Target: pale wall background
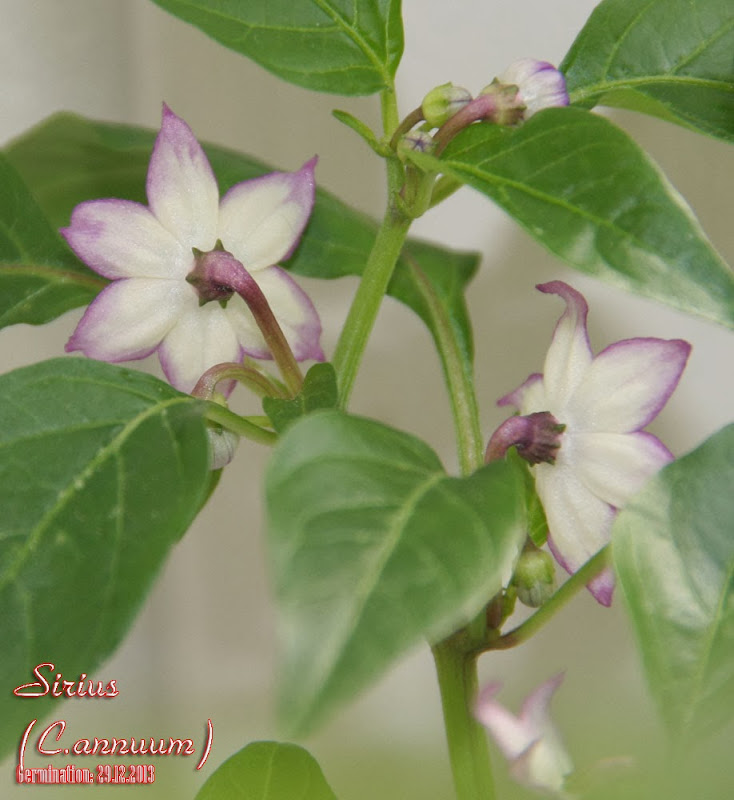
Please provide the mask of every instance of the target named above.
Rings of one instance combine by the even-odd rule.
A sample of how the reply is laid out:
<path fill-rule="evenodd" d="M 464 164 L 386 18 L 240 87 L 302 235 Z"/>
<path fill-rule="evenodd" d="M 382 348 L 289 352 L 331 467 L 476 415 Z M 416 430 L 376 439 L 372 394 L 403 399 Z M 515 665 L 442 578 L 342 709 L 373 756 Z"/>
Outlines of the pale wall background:
<path fill-rule="evenodd" d="M 377 101 L 323 96 L 287 85 L 144 0 L 0 0 L 0 140 L 5 142 L 57 109 L 70 109 L 96 118 L 158 127 L 162 99 L 189 122 L 200 138 L 243 150 L 288 170 L 319 153 L 318 181 L 356 207 L 379 216 L 383 197 L 382 168 L 358 139 L 329 115 L 332 108 L 344 108 L 378 126 Z M 73 736 L 201 736 L 207 717 L 215 722 L 215 746 L 206 772 L 249 740 L 278 737 L 273 717 L 273 616 L 264 566 L 259 482 L 267 451 L 244 443 L 212 500 L 172 555 L 125 644 L 93 677 L 118 679 L 122 693 L 113 706 L 69 702 L 61 711 Z M 678 390 L 653 428 L 676 453 L 684 453 L 731 419 L 733 386 L 731 338 L 725 331 L 575 274 L 542 250 L 485 199 L 466 189 L 416 224 L 415 233 L 458 247 L 480 249 L 485 255 L 470 301 L 475 323 L 479 393 L 486 435 L 504 418 L 493 402 L 540 366 L 560 304 L 533 291 L 534 283 L 561 277 L 585 292 L 591 307 L 590 329 L 594 349 L 628 336 L 683 337 L 694 343 L 692 360 Z M 633 752 L 639 742 L 656 743 L 660 733 L 640 676 L 638 659 L 620 602 L 609 612 L 584 595 L 527 647 L 482 660 L 483 678 L 505 680 L 507 702 L 516 702 L 536 684 L 561 668 L 567 671 L 566 684 L 555 701 L 557 715 L 577 764 L 583 768 L 601 757 Z M 431 660 L 425 647 L 417 650 L 308 742 L 340 798 L 443 798 L 451 792 Z M 402 113 L 416 106 L 430 87 L 449 80 L 477 91 L 514 59 L 531 54 L 558 63 L 595 4 L 592 0 L 518 0 L 514 2 L 405 0 L 406 50 L 398 81 Z M 421 322 L 391 300 L 385 302 L 356 390 L 353 408 L 428 439 L 452 469 L 455 464 L 450 417 L 435 356 Z M 663 165 L 723 254 L 734 263 L 731 199 L 734 153 L 720 143 L 656 121 L 628 114 L 615 116 Z M 72 312 L 48 327 L 0 330 L 0 368 L 4 370 L 59 354 L 82 312 Z M 356 283 L 348 279 L 336 284 L 307 283 L 324 320 L 326 352 L 332 348 Z M 127 796 L 190 797 L 205 775 L 195 774 L 191 762 L 159 761 L 157 787 L 124 790 Z M 72 797 L 79 790 L 13 788 L 8 761 L 0 774 L 0 796 Z"/>

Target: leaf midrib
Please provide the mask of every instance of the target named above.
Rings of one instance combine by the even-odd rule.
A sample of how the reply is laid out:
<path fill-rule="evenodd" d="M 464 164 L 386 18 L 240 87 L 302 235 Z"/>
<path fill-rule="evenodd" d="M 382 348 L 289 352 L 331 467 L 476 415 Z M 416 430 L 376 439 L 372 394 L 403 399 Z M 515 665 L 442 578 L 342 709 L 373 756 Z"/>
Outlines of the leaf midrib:
<path fill-rule="evenodd" d="M 50 524 L 78 492 L 83 489 L 98 467 L 110 457 L 117 454 L 131 433 L 148 419 L 157 414 L 162 414 L 168 409 L 176 405 L 191 402 L 189 397 L 176 397 L 154 405 L 132 418 L 108 444 L 104 446 L 79 474 L 69 478 L 66 488 L 61 492 L 55 505 L 49 509 L 29 533 L 24 544 L 15 560 L 8 568 L 4 576 L 0 576 L 0 592 L 15 579 L 25 563 L 35 550 L 38 543 Z"/>
<path fill-rule="evenodd" d="M 628 78 L 602 81 L 579 90 L 575 90 L 570 93 L 571 104 L 580 103 L 615 90 L 644 88 L 651 85 L 662 86 L 671 85 L 669 86 L 689 85 L 697 87 L 721 90 L 734 94 L 734 84 L 725 81 L 710 78 L 706 79 L 689 76 L 678 76 L 666 74 L 652 74 L 633 78 Z"/>
<path fill-rule="evenodd" d="M 350 606 L 346 624 L 343 620 L 339 634 L 331 639 L 331 646 L 322 652 L 322 665 L 321 676 L 315 685 L 321 687 L 321 691 L 313 695 L 319 696 L 334 676 L 345 651 L 345 644 L 357 628 L 381 575 L 401 541 L 401 536 L 410 517 L 421 500 L 433 487 L 446 478 L 444 472 L 436 472 L 426 476 L 415 488 L 396 511 L 392 519 L 386 535 L 380 547 L 376 548 L 376 556 L 371 570 L 366 571 L 353 593 L 354 602 Z"/>

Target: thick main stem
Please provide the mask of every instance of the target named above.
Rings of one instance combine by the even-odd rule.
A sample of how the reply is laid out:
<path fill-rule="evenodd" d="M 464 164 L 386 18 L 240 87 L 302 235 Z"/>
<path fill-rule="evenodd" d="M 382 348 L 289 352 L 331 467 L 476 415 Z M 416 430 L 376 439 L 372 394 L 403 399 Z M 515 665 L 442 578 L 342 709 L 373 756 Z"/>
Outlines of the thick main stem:
<path fill-rule="evenodd" d="M 432 648 L 436 666 L 453 778 L 457 800 L 494 800 L 495 796 L 493 780 L 484 730 L 472 715 L 471 706 L 475 699 L 478 687 L 476 664 L 476 657 L 468 653 L 462 645 L 462 634 L 455 634 Z"/>
<path fill-rule="evenodd" d="M 411 221 L 391 205 L 387 211 L 369 257 L 359 286 L 353 301 L 334 354 L 333 361 L 339 384 L 341 406 L 346 407 L 367 342 L 409 229 Z"/>

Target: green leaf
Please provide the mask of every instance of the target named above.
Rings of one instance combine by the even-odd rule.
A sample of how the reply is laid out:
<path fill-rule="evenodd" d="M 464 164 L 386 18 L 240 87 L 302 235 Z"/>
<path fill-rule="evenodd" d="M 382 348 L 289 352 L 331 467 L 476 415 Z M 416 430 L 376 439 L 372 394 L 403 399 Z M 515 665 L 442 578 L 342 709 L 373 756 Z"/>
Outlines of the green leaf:
<path fill-rule="evenodd" d="M 296 745 L 264 741 L 251 743 L 226 760 L 205 783 L 197 794 L 195 800 L 336 800 L 317 762 L 306 750 Z"/>
<path fill-rule="evenodd" d="M 33 681 L 32 668 L 49 661 L 70 681 L 84 672 L 101 681 L 93 672 L 120 643 L 170 548 L 178 541 L 200 508 L 209 484 L 207 440 L 202 404 L 150 376 L 91 360 L 67 358 L 47 361 L 0 376 L 0 642 L 0 670 L 6 690 L 0 697 L 0 754 L 15 746 L 28 720 L 48 710 L 50 698 L 34 698 L 32 705 L 14 696 L 9 689 Z"/>
<path fill-rule="evenodd" d="M 400 0 L 246 0 L 153 0 L 161 7 L 198 28 L 227 47 L 250 58 L 282 79 L 309 89 L 345 95 L 366 95 L 390 87 L 403 51 L 403 36 Z"/>
<path fill-rule="evenodd" d="M 673 735 L 694 738 L 713 731 L 731 721 L 734 713 L 734 552 L 732 488 L 734 484 L 734 424 L 715 434 L 696 450 L 662 470 L 621 512 L 612 530 L 614 562 L 636 632 L 650 686 L 661 713 Z"/>
<path fill-rule="evenodd" d="M 338 704 L 350 698 L 424 637 L 436 642 L 473 618 L 508 579 L 526 533 L 523 477 L 511 463 L 495 462 L 464 479 L 447 477 L 435 453 L 419 439 L 376 422 L 330 410 L 311 415 L 290 426 L 273 453 L 266 478 L 269 546 L 276 589 L 284 664 L 280 684 L 280 714 L 294 730 L 308 730 Z"/>
<path fill-rule="evenodd" d="M 306 374 L 301 392 L 296 397 L 289 399 L 270 397 L 263 397 L 263 409 L 270 419 L 276 432 L 280 433 L 291 423 L 303 416 L 316 410 L 336 408 L 338 400 L 338 390 L 335 370 L 331 363 L 326 362 L 313 365 Z"/>
<path fill-rule="evenodd" d="M 49 224 L 27 187 L 4 155 L 0 154 L 0 328 L 19 323 L 39 324 L 44 323 L 75 307 L 88 303 L 106 283 L 80 263 Z"/>
<path fill-rule="evenodd" d="M 71 114 L 56 114 L 9 145 L 7 156 L 30 187 L 47 216 L 57 226 L 67 225 L 73 208 L 84 200 L 103 197 L 117 197 L 145 203 L 145 179 L 155 132 L 135 127 L 94 122 Z M 361 275 L 378 229 L 373 219 L 350 208 L 328 192 L 318 188 L 313 213 L 297 250 L 285 266 L 295 274 L 329 279 Z M 410 239 L 387 292 L 414 310 L 431 328 L 431 321 L 408 268 L 411 259 L 416 260 L 430 279 L 459 329 L 462 345 L 469 361 L 472 353 L 471 335 L 463 293 L 466 285 L 476 272 L 479 256 L 474 253 L 452 251 Z M 271 172 L 273 168 L 254 159 L 220 147 L 204 145 L 223 193 L 236 183 Z"/>
<path fill-rule="evenodd" d="M 573 44 L 561 67 L 566 79 L 572 102 L 588 106 L 599 104 L 629 108 L 666 119 L 723 139 L 734 141 L 734 19 L 731 0 L 604 0 L 595 10 Z"/>
<path fill-rule="evenodd" d="M 627 134 L 603 118 L 580 109 L 566 108 L 541 111 L 517 129 L 481 124 L 468 127 L 448 147 L 440 159 L 415 153 L 411 157 L 421 166 L 442 171 L 493 199 L 521 224 L 528 233 L 571 266 L 616 285 L 659 300 L 674 307 L 732 327 L 734 323 L 734 274 L 715 252 L 689 208 L 659 170 Z"/>

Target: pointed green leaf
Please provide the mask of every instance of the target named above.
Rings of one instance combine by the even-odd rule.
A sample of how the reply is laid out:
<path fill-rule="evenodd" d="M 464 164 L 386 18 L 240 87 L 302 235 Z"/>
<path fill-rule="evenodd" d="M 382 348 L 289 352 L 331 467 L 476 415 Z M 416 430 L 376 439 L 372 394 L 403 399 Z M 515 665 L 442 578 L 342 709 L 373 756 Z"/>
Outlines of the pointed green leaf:
<path fill-rule="evenodd" d="M 151 376 L 87 359 L 66 358 L 44 362 L 0 376 L 0 642 L 0 671 L 5 689 L 0 697 L 0 754 L 15 746 L 28 720 L 49 710 L 48 698 L 34 698 L 32 705 L 12 695 L 11 688 L 33 681 L 32 668 L 51 661 L 59 672 L 71 677 L 93 672 L 121 641 L 169 550 L 185 531 L 203 502 L 209 483 L 207 440 L 202 404 Z"/>
<path fill-rule="evenodd" d="M 522 225 L 528 233 L 571 266 L 639 294 L 651 297 L 683 310 L 734 328 L 734 274 L 712 247 L 690 209 L 660 171 L 627 134 L 602 117 L 579 109 L 563 108 L 540 111 L 518 129 L 481 124 L 471 126 L 454 139 L 440 159 L 415 153 L 411 157 L 420 165 L 446 173 L 492 198 Z"/>
<path fill-rule="evenodd" d="M 400 0 L 248 0 L 244 2 L 229 0 L 153 0 L 163 8 L 190 23 L 229 48 L 250 58 L 282 79 L 309 89 L 345 95 L 370 94 L 391 86 L 403 49 L 403 36 Z"/>
<path fill-rule="evenodd" d="M 734 712 L 734 552 L 732 486 L 734 482 L 734 424 L 711 437 L 696 450 L 662 470 L 621 512 L 612 530 L 614 562 L 641 649 L 649 684 L 663 717 L 674 736 L 696 738 L 731 722 Z"/>
<path fill-rule="evenodd" d="M 523 477 L 509 461 L 490 464 L 464 480 L 446 476 L 434 451 L 414 437 L 370 420 L 328 410 L 305 417 L 288 429 L 273 453 L 266 479 L 268 538 L 276 590 L 284 664 L 281 671 L 280 706 L 282 716 L 296 731 L 310 728 L 337 705 L 349 699 L 422 639 L 438 640 L 472 619 L 508 579 L 526 533 Z"/>
<path fill-rule="evenodd" d="M 663 118 L 729 141 L 734 141 L 734 17 L 731 0 L 604 0 L 597 7 L 573 44 L 561 67 L 566 79 L 572 102 L 588 106 L 599 104 L 629 108 Z"/>
<path fill-rule="evenodd" d="M 47 322 L 70 309 L 89 302 L 107 282 L 81 264 L 50 225 L 25 184 L 4 155 L 0 154 L 0 328 L 19 323 L 39 324 Z"/>
<path fill-rule="evenodd" d="M 197 794 L 195 800 L 336 800 L 317 762 L 305 749 L 293 744 L 263 741 L 251 743 L 226 760 L 205 783 Z"/>
<path fill-rule="evenodd" d="M 295 397 L 291 399 L 268 397 L 263 397 L 263 408 L 273 424 L 274 429 L 280 434 L 290 423 L 307 414 L 317 410 L 335 408 L 338 401 L 338 390 L 335 370 L 332 364 L 326 362 L 313 365 L 306 374 L 301 392 Z"/>
<path fill-rule="evenodd" d="M 155 133 L 136 127 L 93 122 L 77 116 L 63 113 L 53 116 L 9 145 L 7 156 L 30 187 L 42 208 L 53 224 L 60 227 L 68 224 L 73 207 L 84 200 L 103 197 L 119 197 L 145 203 L 145 178 Z M 313 214 L 295 254 L 284 266 L 296 274 L 331 279 L 349 275 L 361 275 L 377 232 L 377 223 L 366 215 L 353 210 L 326 191 L 318 189 Z M 472 343 L 463 290 L 475 273 L 478 265 L 478 254 L 448 250 L 415 240 L 409 240 L 388 292 L 414 310 L 430 328 L 431 321 L 408 268 L 410 260 L 416 260 L 431 281 L 456 325 L 466 358 L 471 361 Z M 271 172 L 274 168 L 251 158 L 220 147 L 204 145 L 223 193 L 236 183 Z M 80 304 L 89 301 L 80 297 Z"/>

